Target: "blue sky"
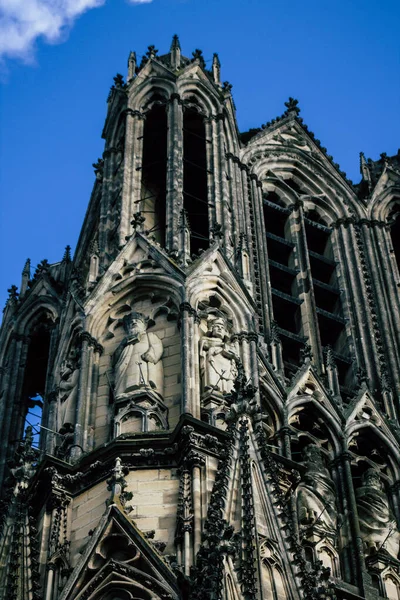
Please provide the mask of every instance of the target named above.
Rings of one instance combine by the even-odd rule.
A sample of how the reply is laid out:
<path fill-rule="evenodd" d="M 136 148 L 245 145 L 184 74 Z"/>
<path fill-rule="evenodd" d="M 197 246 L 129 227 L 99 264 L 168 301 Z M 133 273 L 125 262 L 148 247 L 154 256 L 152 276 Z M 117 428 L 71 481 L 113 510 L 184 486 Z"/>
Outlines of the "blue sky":
<path fill-rule="evenodd" d="M 113 76 L 118 72 L 125 74 L 129 50 L 135 50 L 140 57 L 152 43 L 163 53 L 168 51 L 173 33 L 178 33 L 184 55 L 190 56 L 196 48 L 201 48 L 207 61 L 218 51 L 222 66 L 222 78 L 232 83 L 240 130 L 260 125 L 282 113 L 288 96 L 298 97 L 303 119 L 352 180 L 359 181 L 359 151 L 376 160 L 381 152 L 395 154 L 400 144 L 400 56 L 399 47 L 400 5 L 398 0 L 286 0 L 154 0 L 147 2 L 120 0 L 0 0 L 0 156 L 0 305 L 4 306 L 9 285 L 20 283 L 20 274 L 26 258 L 31 257 L 33 267 L 45 257 L 52 263 L 60 260 L 67 243 L 74 249 L 89 199 L 94 177 L 92 165 L 104 150 L 101 132 L 106 112 L 106 100 Z"/>

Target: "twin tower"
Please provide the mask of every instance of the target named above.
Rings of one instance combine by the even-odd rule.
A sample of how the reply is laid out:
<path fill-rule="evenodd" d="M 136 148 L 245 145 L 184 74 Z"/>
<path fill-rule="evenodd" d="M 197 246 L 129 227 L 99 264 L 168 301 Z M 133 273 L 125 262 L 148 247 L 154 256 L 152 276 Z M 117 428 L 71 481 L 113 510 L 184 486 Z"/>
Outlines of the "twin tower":
<path fill-rule="evenodd" d="M 372 160 L 361 155 L 362 182 L 354 186 L 300 118 L 297 100 L 290 98 L 282 115 L 259 128 L 239 133 L 229 82 L 222 82 L 218 56 L 207 62 L 199 49 L 184 58 L 176 35 L 168 54 L 162 55 L 151 45 L 138 65 L 135 53 L 129 55 L 127 80 L 117 74 L 108 98 L 104 155 L 94 164 L 96 180 L 73 259 L 68 246 L 60 263 L 41 262 L 32 275 L 28 259 L 19 288 L 11 286 L 0 335 L 1 376 L 0 401 L 2 505 L 0 551 L 0 597 L 9 600 L 287 600 L 400 598 L 399 315 L 400 155 Z"/>

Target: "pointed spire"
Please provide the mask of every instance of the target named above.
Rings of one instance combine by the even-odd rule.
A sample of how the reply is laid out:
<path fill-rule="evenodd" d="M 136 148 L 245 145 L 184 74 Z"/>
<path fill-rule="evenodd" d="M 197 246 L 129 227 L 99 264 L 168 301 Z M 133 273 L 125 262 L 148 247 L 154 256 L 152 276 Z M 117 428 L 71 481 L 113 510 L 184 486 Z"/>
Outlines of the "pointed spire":
<path fill-rule="evenodd" d="M 137 63 L 136 54 L 134 51 L 131 51 L 128 58 L 128 74 L 127 78 L 128 82 L 132 79 L 134 78 L 136 71 L 136 67 Z"/>
<path fill-rule="evenodd" d="M 181 49 L 179 39 L 177 34 L 175 34 L 172 39 L 172 40 L 170 51 L 171 63 L 171 67 L 174 71 L 180 68 L 181 56 Z"/>
<path fill-rule="evenodd" d="M 181 48 L 179 38 L 177 34 L 174 34 L 172 40 L 170 51 L 172 52 L 174 50 L 181 50 Z"/>
<path fill-rule="evenodd" d="M 30 276 L 30 272 L 31 262 L 30 258 L 28 258 L 25 263 L 22 273 L 22 275 L 28 275 L 29 278 Z"/>
<path fill-rule="evenodd" d="M 369 187 L 370 187 L 371 183 L 371 176 L 368 164 L 365 158 L 364 152 L 360 152 L 360 172 L 364 181 L 367 182 Z"/>
<path fill-rule="evenodd" d="M 71 246 L 69 245 L 67 245 L 65 249 L 65 250 L 62 261 L 65 262 L 71 262 Z"/>
<path fill-rule="evenodd" d="M 279 373 L 283 373 L 284 363 L 283 364 L 282 346 L 279 329 L 279 325 L 276 321 L 272 321 L 271 326 L 270 339 L 271 355 L 271 359 L 274 369 Z"/>
<path fill-rule="evenodd" d="M 22 273 L 20 289 L 20 296 L 21 298 L 25 295 L 28 285 L 30 278 L 30 274 L 31 260 L 28 258 L 25 263 Z"/>
<path fill-rule="evenodd" d="M 328 379 L 328 383 L 330 391 L 332 392 L 333 396 L 340 396 L 340 389 L 336 359 L 332 347 L 329 345 L 326 350 L 326 370 Z"/>
<path fill-rule="evenodd" d="M 213 54 L 212 71 L 214 81 L 217 85 L 221 85 L 221 66 L 217 52 Z"/>

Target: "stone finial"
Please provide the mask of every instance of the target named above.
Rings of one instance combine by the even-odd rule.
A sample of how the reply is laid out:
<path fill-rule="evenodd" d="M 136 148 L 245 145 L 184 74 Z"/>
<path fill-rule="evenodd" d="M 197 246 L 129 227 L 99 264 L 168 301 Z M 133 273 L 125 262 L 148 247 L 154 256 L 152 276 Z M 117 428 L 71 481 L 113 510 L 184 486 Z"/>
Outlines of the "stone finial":
<path fill-rule="evenodd" d="M 68 245 L 65 247 L 65 251 L 62 260 L 63 262 L 67 262 L 67 263 L 71 262 L 71 247 L 72 246 Z"/>
<path fill-rule="evenodd" d="M 135 213 L 134 213 L 132 221 L 131 219 L 131 224 L 135 232 L 136 231 L 143 232 L 143 226 L 145 222 L 145 218 L 140 211 Z"/>
<path fill-rule="evenodd" d="M 146 57 L 149 59 L 151 59 L 155 57 L 158 53 L 158 49 L 156 49 L 154 45 L 149 45 L 146 53 Z"/>
<path fill-rule="evenodd" d="M 18 299 L 19 294 L 18 293 L 18 289 L 16 285 L 11 285 L 11 286 L 7 291 L 9 295 L 6 306 L 16 306 Z"/>
<path fill-rule="evenodd" d="M 171 64 L 172 69 L 179 69 L 180 65 L 181 57 L 181 48 L 178 36 L 177 34 L 174 34 L 172 41 L 170 50 Z"/>
<path fill-rule="evenodd" d="M 298 106 L 298 100 L 291 97 L 290 96 L 287 102 L 285 102 L 286 110 L 284 114 L 287 116 L 296 116 L 300 113 L 300 109 Z"/>
<path fill-rule="evenodd" d="M 192 53 L 193 58 L 193 62 L 197 60 L 200 66 L 204 69 L 205 69 L 206 65 L 202 50 L 198 49 L 194 49 L 196 50 Z"/>
<path fill-rule="evenodd" d="M 217 85 L 221 85 L 221 76 L 220 78 L 221 72 L 221 66 L 217 52 L 213 54 L 212 71 L 214 81 Z"/>
<path fill-rule="evenodd" d="M 340 387 L 338 375 L 337 365 L 335 355 L 332 347 L 329 344 L 326 350 L 326 368 L 329 388 L 334 396 L 339 397 L 340 395 Z"/>
<path fill-rule="evenodd" d="M 334 368 L 336 368 L 336 361 L 332 347 L 329 344 L 326 350 L 326 363 L 327 367 Z"/>
<path fill-rule="evenodd" d="M 124 84 L 124 79 L 122 74 L 118 73 L 117 74 L 113 79 L 115 88 L 118 89 L 119 89 L 123 88 Z"/>
<path fill-rule="evenodd" d="M 308 363 L 312 361 L 313 355 L 312 349 L 310 344 L 306 343 L 302 349 L 301 347 L 300 353 L 302 362 L 304 363 Z"/>
<path fill-rule="evenodd" d="M 111 476 L 107 481 L 108 486 L 107 488 L 111 493 L 111 497 L 107 502 L 108 505 L 116 504 L 118 506 L 127 514 L 133 509 L 126 504 L 131 500 L 133 496 L 132 492 L 126 492 L 127 483 L 125 477 L 129 472 L 129 468 L 122 465 L 121 459 L 118 456 L 115 460 L 115 464 L 111 471 Z"/>
<path fill-rule="evenodd" d="M 131 51 L 128 58 L 128 78 L 127 76 L 128 83 L 135 76 L 137 63 L 136 54 L 134 51 Z"/>

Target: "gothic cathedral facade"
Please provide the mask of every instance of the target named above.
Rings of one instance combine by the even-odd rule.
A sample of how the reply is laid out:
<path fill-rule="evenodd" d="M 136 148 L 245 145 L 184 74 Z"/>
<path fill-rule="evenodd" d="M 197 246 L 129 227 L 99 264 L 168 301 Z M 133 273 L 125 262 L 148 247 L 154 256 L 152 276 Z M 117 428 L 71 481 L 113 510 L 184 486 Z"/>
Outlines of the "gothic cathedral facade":
<path fill-rule="evenodd" d="M 169 53 L 162 55 L 151 45 L 139 65 L 133 52 L 129 55 L 127 80 L 117 74 L 108 98 L 104 155 L 94 164 L 96 180 L 73 259 L 68 247 L 60 263 L 41 262 L 32 276 L 27 260 L 19 290 L 11 286 L 0 334 L 1 381 L 0 396 L 1 461 L 0 597 L 4 600 L 355 600 L 400 599 L 400 337 L 400 154 L 373 161 L 360 155 L 361 183 L 353 185 L 300 118 L 297 100 L 290 98 L 282 115 L 258 129 L 239 133 L 229 82 L 221 82 L 219 56 L 215 55 L 209 70 L 199 49 L 186 59 L 175 35 Z"/>

